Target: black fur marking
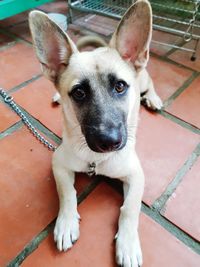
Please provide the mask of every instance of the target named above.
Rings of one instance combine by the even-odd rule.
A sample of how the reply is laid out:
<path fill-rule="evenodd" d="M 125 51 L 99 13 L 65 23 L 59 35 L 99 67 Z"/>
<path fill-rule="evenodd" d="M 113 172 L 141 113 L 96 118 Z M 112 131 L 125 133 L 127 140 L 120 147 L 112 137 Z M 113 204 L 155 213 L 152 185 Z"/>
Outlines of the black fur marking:
<path fill-rule="evenodd" d="M 145 91 L 140 94 L 141 98 L 142 97 L 149 91 L 147 90 Z"/>
<path fill-rule="evenodd" d="M 78 83 L 79 84 L 74 85 L 69 93 L 69 95 L 73 100 L 74 101 L 79 105 L 82 105 L 87 103 L 91 100 L 92 96 L 92 92 L 90 84 L 89 79 L 83 79 L 83 80 Z M 77 101 L 73 96 L 74 91 L 79 88 L 84 91 L 86 96 L 83 101 Z"/>
<path fill-rule="evenodd" d="M 127 101 L 126 92 L 122 93 L 116 91 L 116 84 L 123 80 L 111 73 L 98 73 L 80 81 L 77 85 L 74 86 L 69 94 L 74 104 L 76 115 L 81 127 L 82 132 L 90 149 L 96 152 L 102 153 L 119 150 L 125 146 L 127 139 L 127 127 L 126 123 L 127 117 L 126 105 Z M 73 97 L 73 90 L 78 89 L 84 90 L 85 94 L 84 100 L 78 101 Z"/>
<path fill-rule="evenodd" d="M 127 89 L 128 91 L 129 85 L 125 82 L 127 81 L 123 81 L 123 80 L 118 78 L 115 74 L 109 73 L 111 74 L 108 74 L 109 89 L 109 93 L 110 93 L 112 97 L 119 98 L 124 97 L 122 96 L 126 95 Z M 115 89 L 116 86 L 120 81 L 124 83 L 125 87 L 125 90 L 121 93 L 117 92 Z"/>

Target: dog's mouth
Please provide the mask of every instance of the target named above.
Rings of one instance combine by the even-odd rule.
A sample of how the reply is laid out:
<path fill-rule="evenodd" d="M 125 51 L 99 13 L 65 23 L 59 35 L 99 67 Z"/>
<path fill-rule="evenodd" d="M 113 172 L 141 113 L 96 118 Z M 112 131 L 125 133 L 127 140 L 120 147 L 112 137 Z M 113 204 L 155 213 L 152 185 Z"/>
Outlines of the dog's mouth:
<path fill-rule="evenodd" d="M 126 131 L 123 131 L 122 128 L 118 129 L 119 128 L 112 128 L 104 129 L 104 131 L 97 130 L 97 128 L 91 127 L 83 132 L 88 146 L 92 151 L 99 153 L 105 153 L 117 151 L 122 149 L 126 144 L 127 139 L 126 135 Z"/>

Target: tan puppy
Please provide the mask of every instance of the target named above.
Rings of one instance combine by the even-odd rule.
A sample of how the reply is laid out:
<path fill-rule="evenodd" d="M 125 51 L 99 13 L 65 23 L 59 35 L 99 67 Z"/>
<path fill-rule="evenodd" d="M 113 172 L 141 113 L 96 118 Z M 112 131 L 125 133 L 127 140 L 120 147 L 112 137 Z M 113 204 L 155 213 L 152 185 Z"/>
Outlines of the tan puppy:
<path fill-rule="evenodd" d="M 53 169 L 60 201 L 60 208 L 54 231 L 54 237 L 58 250 L 68 250 L 79 237 L 79 215 L 77 211 L 77 205 L 76 192 L 74 186 L 74 172 L 94 173 L 120 179 L 124 185 L 124 202 L 121 209 L 116 237 L 116 260 L 118 264 L 127 267 L 142 266 L 142 256 L 138 234 L 138 223 L 144 184 L 144 175 L 135 151 L 135 136 L 137 125 L 140 102 L 140 92 L 147 92 L 144 96 L 148 105 L 154 108 L 161 108 L 162 102 L 156 94 L 151 80 L 145 69 L 149 56 L 149 46 L 151 38 L 152 24 L 152 17 L 150 5 L 147 0 L 140 0 L 131 6 L 122 19 L 108 47 L 99 48 L 89 52 L 79 52 L 72 40 L 53 22 L 43 12 L 33 11 L 30 15 L 30 26 L 37 55 L 42 67 L 44 75 L 54 83 L 61 96 L 61 101 L 64 119 L 63 142 L 53 155 Z"/>

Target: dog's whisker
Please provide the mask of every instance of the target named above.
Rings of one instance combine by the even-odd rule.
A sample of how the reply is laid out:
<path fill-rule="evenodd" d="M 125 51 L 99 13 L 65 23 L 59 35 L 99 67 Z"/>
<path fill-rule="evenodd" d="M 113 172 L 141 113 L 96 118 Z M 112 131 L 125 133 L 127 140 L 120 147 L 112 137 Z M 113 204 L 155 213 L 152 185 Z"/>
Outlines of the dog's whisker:
<path fill-rule="evenodd" d="M 84 148 L 88 148 L 87 145 L 86 141 L 84 139 L 81 144 L 80 142 L 80 151 L 82 149 L 83 151 Z"/>

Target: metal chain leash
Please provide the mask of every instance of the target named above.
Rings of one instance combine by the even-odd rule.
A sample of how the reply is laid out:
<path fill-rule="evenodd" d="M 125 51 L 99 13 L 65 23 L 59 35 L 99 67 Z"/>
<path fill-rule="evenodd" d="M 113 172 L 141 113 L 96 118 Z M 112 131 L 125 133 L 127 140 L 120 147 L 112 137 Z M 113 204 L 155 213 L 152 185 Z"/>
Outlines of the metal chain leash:
<path fill-rule="evenodd" d="M 8 94 L 3 88 L 0 88 L 0 94 L 2 97 L 5 103 L 9 105 L 14 111 L 22 120 L 22 121 L 36 138 L 38 140 L 48 148 L 49 150 L 54 151 L 55 151 L 57 147 L 52 144 L 41 135 L 32 124 L 25 114 L 23 112 L 15 102 L 13 99 L 13 97 Z"/>

